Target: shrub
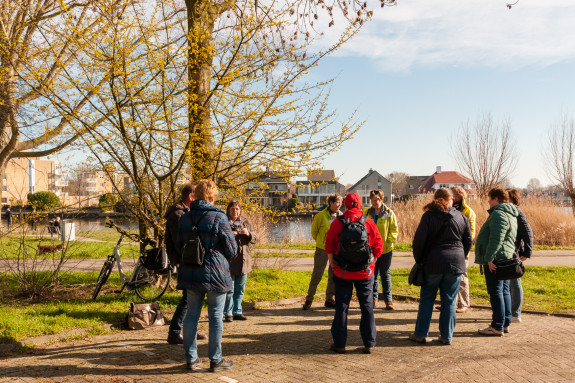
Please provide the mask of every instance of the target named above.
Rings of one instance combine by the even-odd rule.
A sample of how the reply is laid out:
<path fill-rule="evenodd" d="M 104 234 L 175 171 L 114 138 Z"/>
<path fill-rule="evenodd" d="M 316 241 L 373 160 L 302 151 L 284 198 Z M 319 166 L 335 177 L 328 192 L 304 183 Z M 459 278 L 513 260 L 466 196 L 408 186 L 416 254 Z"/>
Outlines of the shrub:
<path fill-rule="evenodd" d="M 107 193 L 100 196 L 99 201 L 99 207 L 103 210 L 111 210 L 113 209 L 115 204 L 116 204 L 116 196 L 110 193 Z"/>
<path fill-rule="evenodd" d="M 60 200 L 58 196 L 54 193 L 49 191 L 38 191 L 40 192 L 32 193 L 28 194 L 28 202 L 32 204 L 36 209 L 41 211 L 54 209 L 60 206 Z"/>

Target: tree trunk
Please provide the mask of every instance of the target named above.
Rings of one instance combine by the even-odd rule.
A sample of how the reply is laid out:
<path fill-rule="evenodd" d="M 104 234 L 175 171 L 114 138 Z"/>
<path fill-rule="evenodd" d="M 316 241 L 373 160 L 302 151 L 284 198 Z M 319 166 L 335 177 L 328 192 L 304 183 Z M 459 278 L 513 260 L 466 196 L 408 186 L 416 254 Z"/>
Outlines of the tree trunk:
<path fill-rule="evenodd" d="M 192 138 L 190 151 L 192 175 L 192 180 L 197 181 L 204 178 L 209 178 L 213 173 L 213 160 L 211 154 L 211 149 L 213 145 L 210 129 L 210 89 L 211 69 L 215 47 L 215 42 L 212 36 L 215 21 L 220 16 L 216 6 L 212 5 L 211 1 L 201 0 L 186 0 L 188 23 L 188 79 L 189 83 L 188 96 L 188 103 L 189 133 Z"/>

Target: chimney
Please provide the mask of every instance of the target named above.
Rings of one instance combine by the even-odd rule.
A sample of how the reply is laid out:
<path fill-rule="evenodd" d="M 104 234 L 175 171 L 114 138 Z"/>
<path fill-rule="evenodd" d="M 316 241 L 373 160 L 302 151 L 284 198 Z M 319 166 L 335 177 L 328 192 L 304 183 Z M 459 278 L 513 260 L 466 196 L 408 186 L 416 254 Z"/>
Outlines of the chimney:
<path fill-rule="evenodd" d="M 441 174 L 442 171 L 441 166 L 437 166 L 436 168 L 436 172 L 437 174 Z"/>

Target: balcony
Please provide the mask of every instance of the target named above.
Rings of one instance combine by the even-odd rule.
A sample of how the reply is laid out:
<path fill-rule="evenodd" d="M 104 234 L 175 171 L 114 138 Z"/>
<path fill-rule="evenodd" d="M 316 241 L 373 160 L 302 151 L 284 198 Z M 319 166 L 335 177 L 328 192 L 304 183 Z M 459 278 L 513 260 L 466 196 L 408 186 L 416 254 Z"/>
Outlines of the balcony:
<path fill-rule="evenodd" d="M 98 190 L 97 187 L 87 187 L 84 189 L 88 192 L 96 192 Z"/>
<path fill-rule="evenodd" d="M 64 187 L 68 186 L 68 181 L 66 180 L 56 180 L 55 183 L 55 187 Z"/>
<path fill-rule="evenodd" d="M 89 183 L 95 183 L 98 181 L 94 178 L 89 178 L 84 180 L 86 181 L 84 182 Z"/>

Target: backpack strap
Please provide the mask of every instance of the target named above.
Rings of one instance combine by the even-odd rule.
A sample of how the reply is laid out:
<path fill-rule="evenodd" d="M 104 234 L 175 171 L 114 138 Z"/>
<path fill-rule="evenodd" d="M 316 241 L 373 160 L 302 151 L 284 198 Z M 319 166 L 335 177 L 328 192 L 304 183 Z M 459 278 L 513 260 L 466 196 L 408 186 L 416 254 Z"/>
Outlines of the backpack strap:
<path fill-rule="evenodd" d="M 361 218 L 359 220 L 361 224 L 365 225 L 365 221 L 366 222 L 368 217 L 367 214 L 363 214 Z"/>
<path fill-rule="evenodd" d="M 219 227 L 219 223 L 221 219 L 221 215 L 217 215 L 215 219 L 214 220 L 214 228 L 213 233 L 211 237 L 211 245 L 209 249 L 209 251 L 211 251 L 215 245 L 215 241 L 214 238 L 217 238 L 217 235 Z"/>

